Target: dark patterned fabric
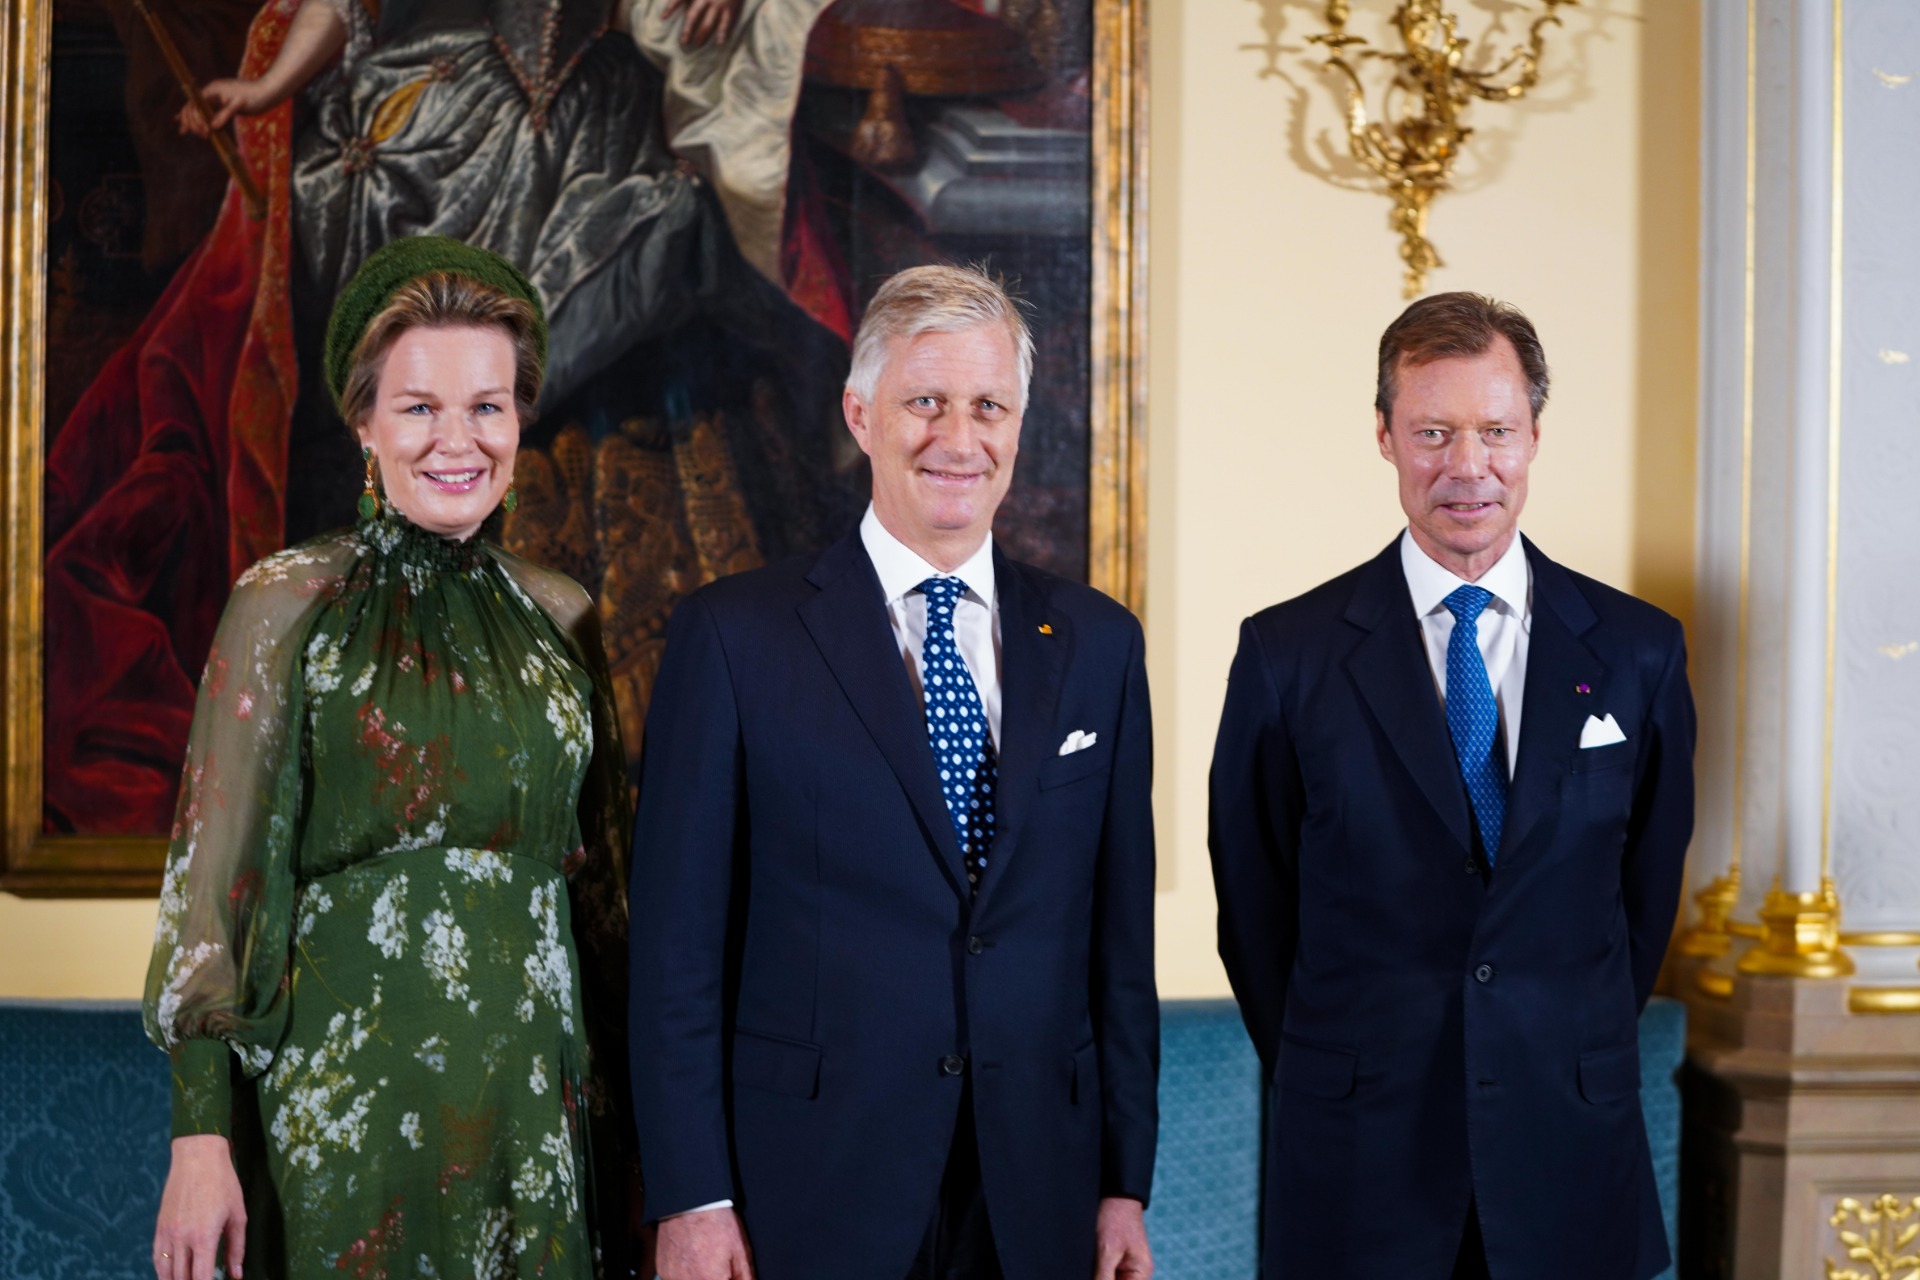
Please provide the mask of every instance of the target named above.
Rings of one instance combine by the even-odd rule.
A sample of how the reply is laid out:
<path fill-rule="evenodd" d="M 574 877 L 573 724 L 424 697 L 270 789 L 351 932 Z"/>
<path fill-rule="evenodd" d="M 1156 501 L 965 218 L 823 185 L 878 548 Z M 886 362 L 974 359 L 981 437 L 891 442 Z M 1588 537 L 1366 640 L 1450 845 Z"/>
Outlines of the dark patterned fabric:
<path fill-rule="evenodd" d="M 1169 1001 L 1162 1004 L 1159 1153 L 1146 1223 L 1158 1280 L 1251 1280 L 1257 1273 L 1262 1121 L 1261 1068 L 1234 1001 Z"/>
<path fill-rule="evenodd" d="M 928 602 L 922 664 L 926 726 L 970 886 L 976 891 L 985 872 L 995 830 L 994 795 L 998 778 L 997 757 L 977 687 L 956 642 L 953 608 L 969 588 L 958 578 L 936 575 L 918 585 Z"/>
<path fill-rule="evenodd" d="M 1686 1007 L 1678 1001 L 1664 996 L 1651 998 L 1639 1021 L 1643 1113 L 1671 1257 L 1677 1257 L 1677 1221 L 1680 1167 L 1681 1098 L 1676 1076 L 1685 1056 L 1686 1032 Z M 1676 1273 L 1672 1265 L 1654 1280 L 1673 1280 Z"/>
<path fill-rule="evenodd" d="M 155 1215 L 169 1157 L 169 1082 L 166 1058 L 154 1053 L 142 1033 L 138 1002 L 73 1003 L 0 1001 L 0 1274 L 12 1280 L 128 1280 L 151 1275 L 150 1250 Z"/>
<path fill-rule="evenodd" d="M 148 1247 L 167 1162 L 169 1084 L 166 1067 L 142 1036 L 136 1002 L 62 1003 L 0 1000 L 0 1274 L 14 1280 L 140 1280 L 149 1273 Z M 1174 1001 L 1162 1006 L 1161 1133 L 1148 1226 L 1159 1280 L 1254 1280 L 1256 1272 L 1261 1070 L 1231 1000 Z M 1642 1102 L 1670 1242 L 1677 1214 L 1680 1097 L 1672 1077 L 1684 1054 L 1685 1008 L 1676 1001 L 1655 997 L 1641 1018 Z"/>

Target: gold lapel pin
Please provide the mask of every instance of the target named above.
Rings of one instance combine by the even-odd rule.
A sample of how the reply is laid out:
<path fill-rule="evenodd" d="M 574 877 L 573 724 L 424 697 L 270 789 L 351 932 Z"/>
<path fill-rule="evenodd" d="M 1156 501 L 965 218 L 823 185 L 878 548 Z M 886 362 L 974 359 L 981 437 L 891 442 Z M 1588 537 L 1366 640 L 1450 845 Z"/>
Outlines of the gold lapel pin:
<path fill-rule="evenodd" d="M 1053 634 L 1053 630 L 1050 624 L 1039 624 L 1038 630 L 1041 635 L 1049 635 Z"/>
<path fill-rule="evenodd" d="M 1576 685 L 1576 692 L 1583 695 L 1591 694 L 1591 686 L 1587 683 L 1582 682 Z"/>

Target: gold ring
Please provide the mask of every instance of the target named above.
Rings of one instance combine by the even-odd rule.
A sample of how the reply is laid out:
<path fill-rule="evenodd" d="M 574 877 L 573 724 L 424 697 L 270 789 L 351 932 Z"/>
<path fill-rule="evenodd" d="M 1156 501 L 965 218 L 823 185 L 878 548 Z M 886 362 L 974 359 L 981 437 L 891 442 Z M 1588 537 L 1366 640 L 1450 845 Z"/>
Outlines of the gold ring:
<path fill-rule="evenodd" d="M 171 1254 L 167 1252 L 162 1252 L 160 1255 L 161 1259 L 170 1260 Z"/>

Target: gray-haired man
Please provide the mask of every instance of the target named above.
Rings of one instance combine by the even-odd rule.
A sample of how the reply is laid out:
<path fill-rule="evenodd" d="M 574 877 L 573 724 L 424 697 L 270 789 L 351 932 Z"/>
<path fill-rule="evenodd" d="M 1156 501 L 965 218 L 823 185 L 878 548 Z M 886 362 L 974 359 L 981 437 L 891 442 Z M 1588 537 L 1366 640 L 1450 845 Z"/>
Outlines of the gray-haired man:
<path fill-rule="evenodd" d="M 1032 343 L 1016 305 L 979 272 L 928 266 L 896 275 L 875 295 L 856 338 L 844 414 L 873 471 L 873 504 L 856 532 L 818 556 L 717 581 L 676 611 L 648 722 L 632 886 L 634 1091 L 651 1213 L 662 1217 L 658 1267 L 664 1280 L 910 1277 L 914 1280 L 1037 1280 L 1150 1275 L 1142 1212 L 1152 1178 L 1158 1005 L 1154 985 L 1150 727 L 1140 628 L 1130 613 L 1094 590 L 1008 559 L 993 546 L 990 527 L 1011 480 L 1032 363 Z"/>

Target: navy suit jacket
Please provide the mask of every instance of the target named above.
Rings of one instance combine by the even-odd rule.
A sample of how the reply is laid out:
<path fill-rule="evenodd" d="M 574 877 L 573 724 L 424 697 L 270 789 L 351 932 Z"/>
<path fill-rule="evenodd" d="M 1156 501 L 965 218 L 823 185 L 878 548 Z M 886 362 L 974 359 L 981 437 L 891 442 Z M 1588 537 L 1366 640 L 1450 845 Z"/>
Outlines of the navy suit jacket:
<path fill-rule="evenodd" d="M 1218 891 L 1221 954 L 1271 1085 L 1265 1207 L 1265 1275 L 1449 1276 L 1470 1203 L 1477 1206 L 1491 1275 L 1636 1280 L 1659 1272 L 1669 1260 L 1639 1105 L 1637 1022 L 1669 942 L 1692 820 L 1694 722 L 1681 625 L 1652 606 L 1558 566 L 1527 542 L 1534 592 L 1518 757 L 1494 867 L 1475 856 L 1469 806 L 1395 543 L 1370 563 L 1245 622 L 1211 768 L 1210 845 Z M 1581 749 L 1583 722 L 1612 714 L 1627 741 Z"/>
<path fill-rule="evenodd" d="M 1150 720 L 1140 627 L 1128 611 L 1094 590 L 996 555 L 1003 699 L 996 841 L 976 897 L 971 897 L 925 729 L 870 559 L 856 532 L 820 555 L 717 580 L 676 609 L 648 715 L 631 884 L 631 1068 L 649 1213 L 657 1217 L 731 1196 L 739 1204 L 762 1280 L 905 1276 L 930 1222 L 969 1076 L 989 1218 L 1008 1280 L 1055 1280 L 1092 1274 L 1097 1204 L 1104 1194 L 1148 1198 L 1155 1149 L 1158 1009 L 1154 978 Z M 1074 729 L 1098 735 L 1091 749 L 1055 754 Z"/>

